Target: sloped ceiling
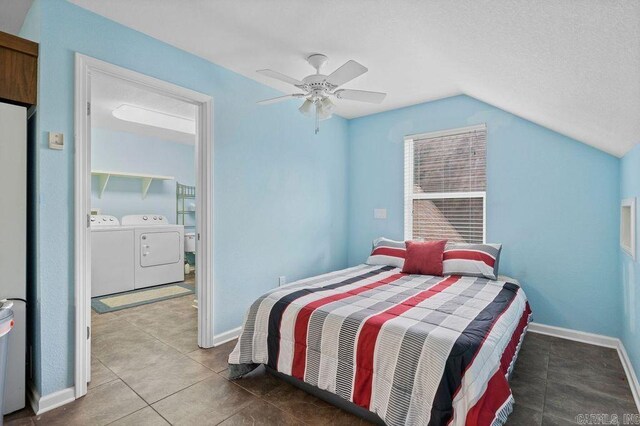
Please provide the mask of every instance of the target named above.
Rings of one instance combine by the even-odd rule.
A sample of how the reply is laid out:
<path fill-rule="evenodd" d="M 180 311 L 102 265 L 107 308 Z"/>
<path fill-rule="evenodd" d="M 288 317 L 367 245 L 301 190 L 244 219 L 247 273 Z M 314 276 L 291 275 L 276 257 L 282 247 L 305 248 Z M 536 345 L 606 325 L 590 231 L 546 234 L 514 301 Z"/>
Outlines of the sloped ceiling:
<path fill-rule="evenodd" d="M 0 31 L 6 32 L 14 35 L 18 34 L 24 22 L 26 16 L 32 3 L 32 0 L 0 0 Z"/>
<path fill-rule="evenodd" d="M 454 0 L 450 1 L 302 0 L 191 1 L 165 0 L 72 0 L 73 3 L 285 92 L 292 92 L 292 87 L 255 74 L 256 69 L 269 68 L 300 78 L 313 72 L 304 59 L 310 53 L 319 52 L 329 56 L 330 62 L 324 71 L 328 73 L 349 59 L 355 59 L 369 68 L 369 72 L 345 87 L 388 92 L 388 98 L 380 105 L 341 101 L 337 112 L 348 119 L 457 94 L 464 93 L 615 155 L 622 156 L 635 144 L 640 142 L 640 1 L 590 0 Z"/>

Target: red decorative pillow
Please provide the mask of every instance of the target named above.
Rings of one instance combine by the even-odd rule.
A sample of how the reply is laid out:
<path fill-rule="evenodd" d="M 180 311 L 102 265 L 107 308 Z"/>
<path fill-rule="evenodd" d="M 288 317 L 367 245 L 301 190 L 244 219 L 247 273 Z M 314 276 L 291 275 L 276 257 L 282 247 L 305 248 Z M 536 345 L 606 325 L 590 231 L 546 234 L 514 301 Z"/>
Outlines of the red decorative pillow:
<path fill-rule="evenodd" d="M 444 250 L 448 240 L 440 240 L 438 241 L 417 242 L 415 241 L 406 241 L 406 256 L 402 273 L 441 276 L 443 275 L 443 258 Z"/>

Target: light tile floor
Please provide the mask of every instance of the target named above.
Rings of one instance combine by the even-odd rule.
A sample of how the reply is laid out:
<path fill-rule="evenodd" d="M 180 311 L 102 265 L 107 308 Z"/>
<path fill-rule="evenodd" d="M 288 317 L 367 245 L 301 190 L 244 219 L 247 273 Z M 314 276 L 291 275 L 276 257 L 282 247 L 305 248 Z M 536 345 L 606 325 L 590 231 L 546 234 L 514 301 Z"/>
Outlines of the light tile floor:
<path fill-rule="evenodd" d="M 212 349 L 198 349 L 196 339 L 196 310 L 191 307 L 194 295 L 190 295 L 107 314 L 92 314 L 93 328 L 92 379 L 86 396 L 74 402 L 39 416 L 26 409 L 5 417 L 5 425 L 150 425 L 237 425 L 250 424 L 273 425 L 363 425 L 364 421 L 273 377 L 261 370 L 244 379 L 232 382 L 227 380 L 227 357 L 236 342 L 231 342 Z M 529 333 L 525 339 L 511 383 L 516 401 L 515 411 L 508 420 L 508 425 L 554 425 L 575 424 L 576 415 L 586 413 L 606 413 L 610 414 L 637 413 L 622 366 L 614 350 Z"/>

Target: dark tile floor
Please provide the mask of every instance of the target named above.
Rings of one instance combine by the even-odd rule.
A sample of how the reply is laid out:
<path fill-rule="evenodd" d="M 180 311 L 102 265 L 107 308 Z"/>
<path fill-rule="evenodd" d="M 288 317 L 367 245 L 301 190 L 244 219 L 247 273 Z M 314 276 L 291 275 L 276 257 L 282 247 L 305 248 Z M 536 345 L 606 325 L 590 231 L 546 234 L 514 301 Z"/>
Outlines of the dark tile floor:
<path fill-rule="evenodd" d="M 512 389 L 516 402 L 514 411 L 509 420 L 509 425 L 552 425 L 577 424 L 576 419 L 579 414 L 617 414 L 621 425 L 624 419 L 622 414 L 638 414 L 625 373 L 616 350 L 532 333 L 528 333 L 519 355 L 511 382 Z"/>
<path fill-rule="evenodd" d="M 250 377 L 233 382 L 227 381 L 227 357 L 236 342 L 231 342 L 212 349 L 198 349 L 196 341 L 196 310 L 192 308 L 192 295 L 107 314 L 93 315 L 93 336 L 92 379 L 87 396 L 37 417 L 27 409 L 5 417 L 5 425 L 164 425 L 168 424 L 201 425 L 293 425 L 302 424 L 325 425 L 365 425 L 363 421 L 267 374 L 262 370 L 254 372 Z M 637 413 L 621 364 L 614 350 L 529 333 L 525 339 L 512 380 L 516 405 L 508 425 L 552 425 L 575 424 L 575 415 L 587 413 Z"/>

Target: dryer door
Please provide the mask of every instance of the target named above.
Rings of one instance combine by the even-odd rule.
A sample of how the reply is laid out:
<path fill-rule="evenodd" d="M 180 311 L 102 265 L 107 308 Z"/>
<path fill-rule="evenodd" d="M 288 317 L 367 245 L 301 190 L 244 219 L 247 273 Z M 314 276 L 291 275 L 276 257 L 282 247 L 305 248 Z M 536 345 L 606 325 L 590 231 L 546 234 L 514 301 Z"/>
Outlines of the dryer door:
<path fill-rule="evenodd" d="M 179 232 L 172 231 L 170 232 L 144 232 L 140 234 L 140 266 L 144 268 L 177 263 L 181 261 L 181 236 Z"/>

